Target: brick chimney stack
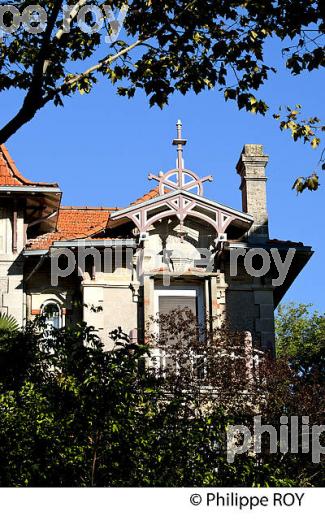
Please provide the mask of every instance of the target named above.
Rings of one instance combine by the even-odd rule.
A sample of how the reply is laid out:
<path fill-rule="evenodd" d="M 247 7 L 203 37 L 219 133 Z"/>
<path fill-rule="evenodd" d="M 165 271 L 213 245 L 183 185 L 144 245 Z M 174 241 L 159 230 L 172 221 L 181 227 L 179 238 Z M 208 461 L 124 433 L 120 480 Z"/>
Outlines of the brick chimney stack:
<path fill-rule="evenodd" d="M 236 168 L 238 173 L 241 177 L 241 183 L 240 188 L 242 192 L 242 210 L 254 217 L 254 222 L 249 232 L 249 242 L 258 243 L 266 241 L 269 237 L 267 204 L 266 197 L 266 184 L 267 178 L 265 175 L 265 168 L 268 162 L 269 157 L 263 153 L 263 145 L 257 144 L 245 144 Z"/>

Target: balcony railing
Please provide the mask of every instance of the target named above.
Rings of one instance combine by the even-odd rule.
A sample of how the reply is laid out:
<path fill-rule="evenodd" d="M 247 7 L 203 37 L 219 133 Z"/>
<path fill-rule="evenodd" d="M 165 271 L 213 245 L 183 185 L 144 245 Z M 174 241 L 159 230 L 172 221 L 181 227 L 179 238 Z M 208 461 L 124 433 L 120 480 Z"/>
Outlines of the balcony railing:
<path fill-rule="evenodd" d="M 212 361 L 211 353 L 203 352 L 198 354 L 194 351 L 189 350 L 188 354 L 179 356 L 174 348 L 162 347 L 151 348 L 150 355 L 144 356 L 144 361 L 146 368 L 150 370 L 158 377 L 164 377 L 168 374 L 172 373 L 176 375 L 180 375 L 183 367 L 188 374 L 192 373 L 193 377 L 203 381 L 209 379 L 209 365 Z M 216 351 L 216 358 L 220 360 L 228 360 L 233 366 L 238 361 L 243 361 L 245 365 L 247 376 L 248 378 L 257 377 L 260 363 L 266 352 L 258 349 L 252 348 L 248 350 L 239 346 L 229 348 Z"/>

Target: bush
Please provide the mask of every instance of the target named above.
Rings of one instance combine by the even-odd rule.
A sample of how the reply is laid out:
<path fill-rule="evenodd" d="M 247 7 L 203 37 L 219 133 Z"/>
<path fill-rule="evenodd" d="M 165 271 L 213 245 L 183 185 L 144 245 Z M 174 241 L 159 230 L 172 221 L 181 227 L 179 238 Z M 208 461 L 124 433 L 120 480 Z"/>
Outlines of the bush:
<path fill-rule="evenodd" d="M 309 415 L 311 424 L 323 421 L 324 388 L 319 380 L 302 377 L 285 359 L 275 360 L 264 356 L 257 365 L 252 362 L 254 351 L 246 335 L 234 333 L 225 324 L 221 329 L 211 326 L 208 333 L 201 332 L 190 313 L 161 316 L 159 325 L 164 334 L 149 334 L 146 346 L 130 344 L 128 337 L 118 330 L 111 334 L 116 348 L 106 351 L 93 329 L 84 324 L 47 333 L 42 319 L 29 323 L 24 330 L 0 336 L 0 486 L 275 486 L 324 485 L 323 464 L 314 465 L 309 454 L 270 454 L 264 443 L 262 453 L 255 456 L 250 452 L 237 456 L 233 463 L 228 462 L 226 448 L 227 431 L 231 425 L 242 424 L 252 429 L 255 415 L 261 415 L 264 423 L 273 424 L 279 429 L 280 415 Z M 168 362 L 160 365 L 159 349 L 168 350 Z"/>

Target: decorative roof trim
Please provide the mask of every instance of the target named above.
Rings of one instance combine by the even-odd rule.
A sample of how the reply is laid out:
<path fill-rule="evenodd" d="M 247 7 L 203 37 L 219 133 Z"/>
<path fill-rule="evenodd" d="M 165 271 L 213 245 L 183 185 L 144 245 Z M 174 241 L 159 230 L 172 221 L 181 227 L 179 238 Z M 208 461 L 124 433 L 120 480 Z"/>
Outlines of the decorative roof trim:
<path fill-rule="evenodd" d="M 137 247 L 137 243 L 135 239 L 93 239 L 95 240 L 87 239 L 76 239 L 74 240 L 70 240 L 54 241 L 51 247 L 55 248 L 72 247 L 108 247 L 125 246 L 134 248 Z"/>
<path fill-rule="evenodd" d="M 1 187 L 0 185 L 0 192 L 5 192 L 9 193 L 14 192 L 18 193 L 20 192 L 27 193 L 25 192 L 31 193 L 35 192 L 36 193 L 55 193 L 59 195 L 62 193 L 59 187 L 55 187 L 54 185 L 42 186 L 38 185 L 22 186 L 12 186 L 10 185 L 6 186 L 2 185 Z"/>
<path fill-rule="evenodd" d="M 38 249 L 32 250 L 25 249 L 22 253 L 24 257 L 25 256 L 40 256 L 45 255 L 50 251 L 47 249 L 42 249 L 36 250 Z"/>
<path fill-rule="evenodd" d="M 217 234 L 221 233 L 225 233 L 230 224 L 236 220 L 244 224 L 247 231 L 251 226 L 254 218 L 249 215 L 236 211 L 184 190 L 173 190 L 167 194 L 138 205 L 132 206 L 122 211 L 114 212 L 111 216 L 111 220 L 116 220 L 125 217 L 130 219 L 138 229 L 140 233 L 146 233 L 156 222 L 168 217 L 176 217 L 180 223 L 179 235 L 183 241 L 184 232 L 183 229 L 184 222 L 188 217 L 192 217 L 202 221 L 212 226 Z M 151 210 L 155 210 L 154 215 L 150 214 Z M 163 206 L 167 206 L 166 210 Z"/>
<path fill-rule="evenodd" d="M 233 242 L 232 241 L 226 242 L 225 247 L 227 249 L 239 249 L 239 248 L 248 250 L 249 249 L 264 248 L 262 249 L 268 250 L 274 248 L 282 250 L 294 249 L 298 251 L 301 251 L 313 254 L 312 246 L 308 246 L 301 243 L 292 242 L 288 241 L 280 241 L 280 240 L 273 243 L 263 242 L 263 243 Z"/>
<path fill-rule="evenodd" d="M 116 211 L 111 214 L 110 219 L 114 220 L 132 211 L 132 212 L 160 202 L 163 202 L 169 199 L 171 199 L 179 195 L 183 195 L 187 197 L 191 198 L 197 201 L 211 206 L 216 209 L 227 211 L 240 218 L 244 220 L 253 223 L 254 219 L 251 215 L 213 201 L 204 197 L 182 190 L 176 190 L 163 195 L 153 198 L 141 203 L 135 205 L 131 205 L 124 209 Z"/>

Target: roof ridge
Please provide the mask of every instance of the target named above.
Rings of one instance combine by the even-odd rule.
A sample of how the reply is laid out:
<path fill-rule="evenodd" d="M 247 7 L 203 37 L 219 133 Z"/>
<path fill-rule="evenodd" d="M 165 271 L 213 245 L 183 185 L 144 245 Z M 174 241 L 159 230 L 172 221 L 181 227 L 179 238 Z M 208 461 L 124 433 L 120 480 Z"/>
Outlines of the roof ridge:
<path fill-rule="evenodd" d="M 151 199 L 159 196 L 159 186 L 156 186 L 140 197 L 139 197 L 134 201 L 130 203 L 130 206 L 136 205 L 142 202 L 144 202 Z"/>
<path fill-rule="evenodd" d="M 0 152 L 2 153 L 3 157 L 12 173 L 12 177 L 17 181 L 24 185 L 33 186 L 39 186 L 58 187 L 58 184 L 56 183 L 40 182 L 32 181 L 23 176 L 18 169 L 6 146 L 3 143 L 0 147 Z"/>
<path fill-rule="evenodd" d="M 111 211 L 119 209 L 117 206 L 108 207 L 102 206 L 67 206 L 61 205 L 59 209 L 60 210 L 94 210 L 107 211 Z"/>

